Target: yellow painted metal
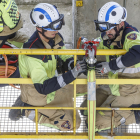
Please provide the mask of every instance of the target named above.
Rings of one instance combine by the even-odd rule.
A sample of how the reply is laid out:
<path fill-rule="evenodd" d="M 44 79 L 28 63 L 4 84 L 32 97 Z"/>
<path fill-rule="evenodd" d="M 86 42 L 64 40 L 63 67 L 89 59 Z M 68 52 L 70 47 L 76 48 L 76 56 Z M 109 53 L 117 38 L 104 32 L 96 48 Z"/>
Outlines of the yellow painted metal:
<path fill-rule="evenodd" d="M 87 107 L 75 107 L 77 108 L 69 107 L 0 107 L 0 109 L 60 109 L 73 110 L 73 109 L 80 110 L 87 110 Z M 96 107 L 96 110 L 140 110 L 140 108 L 114 108 L 100 107 Z"/>
<path fill-rule="evenodd" d="M 29 78 L 0 78 L 0 84 L 33 84 L 32 80 Z"/>
<path fill-rule="evenodd" d="M 104 85 L 113 84 L 121 84 L 119 85 L 124 84 L 138 84 L 139 85 L 140 84 L 140 80 L 138 79 L 96 79 L 96 83 L 97 85 L 100 84 L 106 84 Z M 76 83 L 79 84 L 87 84 L 87 80 L 85 79 L 76 79 Z M 71 84 L 73 84 L 72 82 Z"/>
<path fill-rule="evenodd" d="M 140 108 L 111 108 L 101 107 L 97 107 L 96 110 L 140 110 Z"/>
<path fill-rule="evenodd" d="M 36 128 L 36 135 L 38 135 L 38 109 L 35 109 L 35 116 Z"/>
<path fill-rule="evenodd" d="M 62 55 L 85 55 L 85 51 L 81 49 L 78 50 L 74 49 L 60 50 L 62 49 L 2 49 L 4 48 L 0 49 L 0 54 L 15 54 L 13 55 L 18 54 L 24 54 L 29 55 L 27 54 L 34 55 L 47 55 L 45 54 L 50 55 L 59 55 L 57 54 Z"/>
<path fill-rule="evenodd" d="M 31 138 L 54 139 L 88 139 L 88 133 L 76 134 L 76 110 L 87 110 L 87 108 L 76 108 L 76 84 L 87 84 L 87 79 L 76 79 L 75 81 L 70 84 L 74 84 L 74 107 L 29 107 L 0 107 L 0 109 L 35 109 L 36 113 L 36 134 L 27 134 L 19 135 L 17 132 L 16 134 L 12 133 L 12 134 L 7 132 L 7 134 L 5 133 L 0 133 L 0 138 Z M 74 122 L 74 133 L 63 133 L 63 135 L 60 133 L 56 134 L 52 133 L 49 134 L 49 133 L 42 134 L 38 132 L 38 125 L 37 110 L 39 109 L 69 109 L 74 111 L 74 116 L 73 114 Z M 76 63 L 76 55 L 85 55 L 85 51 L 83 50 L 75 50 L 77 49 L 69 50 L 63 50 L 39 49 L 35 50 L 27 49 L 0 49 L 0 54 L 24 54 L 29 55 L 27 54 L 36 55 L 46 55 L 44 54 L 50 55 L 54 54 L 55 55 L 74 55 L 75 61 L 74 59 L 74 63 Z M 138 79 L 96 79 L 96 84 L 136 84 L 134 83 L 140 84 L 140 80 Z M 0 84 L 5 84 L 7 83 L 12 84 L 10 83 L 17 84 L 33 84 L 31 79 L 27 78 L 1 78 L 0 80 Z M 140 136 L 136 136 L 136 134 L 131 135 L 127 133 L 128 134 L 123 134 L 127 136 L 112 136 L 114 137 L 108 136 L 99 136 L 101 135 L 95 136 L 95 139 L 110 139 L 108 138 L 117 139 L 140 139 Z M 122 55 L 126 53 L 126 51 L 124 50 L 97 50 L 97 55 Z M 140 108 L 107 108 L 97 107 L 96 110 L 140 110 Z"/>
<path fill-rule="evenodd" d="M 0 107 L 0 109 L 62 109 L 73 110 L 75 108 L 73 107 Z"/>
<path fill-rule="evenodd" d="M 135 84 L 139 85 L 140 84 L 140 80 L 138 79 L 96 79 L 96 83 L 97 85 L 100 84 L 108 84 L 106 85 L 111 84 Z M 32 80 L 29 78 L 0 78 L 0 84 L 33 84 Z M 87 79 L 77 79 L 73 82 L 69 84 L 74 84 L 75 81 L 76 83 L 77 84 L 87 84 Z"/>
<path fill-rule="evenodd" d="M 140 80 L 138 79 L 96 79 L 96 83 L 97 85 L 100 84 L 106 84 L 104 85 L 113 84 L 118 84 L 120 85 L 125 84 L 135 84 L 139 85 L 140 84 Z M 87 79 L 76 79 L 76 84 L 87 84 Z M 70 83 L 73 84 L 73 83 L 74 82 Z"/>
<path fill-rule="evenodd" d="M 23 138 L 30 139 L 88 139 L 88 136 L 84 135 L 80 136 L 82 135 L 77 136 L 79 135 L 54 135 L 48 134 L 50 135 L 43 134 L 45 135 L 0 135 L 0 138 L 6 139 L 7 138 L 11 138 L 18 139 L 20 138 L 23 139 L 21 138 L 25 139 Z"/>
<path fill-rule="evenodd" d="M 75 136 L 76 132 L 76 81 L 72 82 L 74 83 L 74 104 L 73 117 L 73 132 Z M 75 54 L 74 56 L 74 67 L 76 64 L 76 60 L 77 56 Z"/>
<path fill-rule="evenodd" d="M 135 136 L 111 136 L 113 137 L 109 136 L 95 136 L 95 139 L 140 139 L 140 136 L 137 136 L 133 135 Z"/>
<path fill-rule="evenodd" d="M 5 49 L 1 48 L 0 50 L 0 54 L 14 54 L 12 55 L 19 54 L 24 54 L 29 55 L 27 54 L 34 55 L 46 55 L 44 54 L 51 55 L 59 55 L 57 54 L 62 55 L 85 55 L 85 50 L 81 49 L 69 49 L 65 50 L 55 49 Z M 107 50 L 99 49 L 101 50 L 97 50 L 97 55 L 122 55 L 126 53 L 126 50 L 120 50 L 122 49 L 118 50 L 117 49 L 111 50 Z"/>
<path fill-rule="evenodd" d="M 83 1 L 76 1 L 76 6 L 79 7 L 83 6 Z"/>
<path fill-rule="evenodd" d="M 126 52 L 126 50 L 116 50 L 118 49 L 111 50 L 107 50 L 99 49 L 101 50 L 97 50 L 97 55 L 124 55 Z"/>
<path fill-rule="evenodd" d="M 96 79 L 96 83 L 97 85 L 100 84 L 120 84 L 118 85 L 125 84 L 140 84 L 140 80 L 138 79 Z"/>
<path fill-rule="evenodd" d="M 88 136 L 89 140 L 95 140 L 95 128 L 96 112 L 96 86 L 94 87 L 93 85 L 92 90 L 91 92 L 90 86 L 94 83 L 96 84 L 96 78 L 95 71 L 93 68 L 92 70 L 88 70 L 88 74 L 87 78 L 88 76 L 87 80 L 88 84 L 88 88 L 87 89 L 88 93 L 87 97 L 88 96 L 87 100 L 88 114 Z M 90 98 L 89 100 L 89 96 L 91 96 Z"/>
<path fill-rule="evenodd" d="M 111 136 L 115 135 L 114 134 L 113 132 L 114 130 L 114 120 L 115 110 L 113 108 L 111 118 Z"/>
<path fill-rule="evenodd" d="M 44 134 L 42 135 L 0 135 L 0 139 L 12 138 L 17 139 L 21 138 L 22 140 L 22 138 L 25 139 L 25 138 L 28 139 L 88 139 L 87 133 L 85 136 L 85 134 L 83 135 L 54 135 L 48 134 Z M 133 136 L 129 135 L 131 136 L 111 136 L 113 137 L 109 136 L 95 136 L 95 139 L 140 139 L 140 136 L 132 135 Z"/>

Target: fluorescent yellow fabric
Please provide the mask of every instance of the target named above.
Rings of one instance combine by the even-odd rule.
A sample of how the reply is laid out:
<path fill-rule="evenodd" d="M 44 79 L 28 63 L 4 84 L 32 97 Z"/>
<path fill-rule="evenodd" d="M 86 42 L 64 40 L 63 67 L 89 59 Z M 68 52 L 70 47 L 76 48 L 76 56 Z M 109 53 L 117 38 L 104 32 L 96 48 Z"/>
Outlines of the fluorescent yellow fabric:
<path fill-rule="evenodd" d="M 9 27 L 11 29 L 15 28 L 18 23 L 20 19 L 20 15 L 18 9 L 18 8 L 14 0 L 2 0 L 2 2 L 0 4 L 0 11 L 1 9 L 0 14 L 0 32 L 4 31 L 3 30 L 3 26 L 5 25 Z"/>
<path fill-rule="evenodd" d="M 125 40 L 123 46 L 122 50 L 123 49 L 129 51 L 130 48 L 136 45 L 139 45 L 140 43 L 140 33 L 139 33 L 135 31 L 129 33 L 125 36 Z M 113 95 L 118 96 L 120 96 L 119 85 L 109 85 L 110 88 Z M 118 79 L 118 73 L 114 74 L 111 72 L 108 73 L 108 78 L 111 79 Z M 101 41 L 99 46 L 98 49 L 109 49 L 109 48 L 103 45 L 103 40 L 100 36 Z M 127 38 L 130 34 L 133 34 L 134 32 L 137 36 L 138 37 L 134 40 L 131 40 Z M 107 62 L 111 61 L 109 59 L 109 55 L 106 55 L 106 60 Z M 135 65 L 136 69 L 138 67 L 140 67 L 140 63 L 139 63 Z M 112 49 L 114 49 L 114 46 L 112 45 L 109 47 Z M 121 55 L 116 56 L 118 57 Z"/>

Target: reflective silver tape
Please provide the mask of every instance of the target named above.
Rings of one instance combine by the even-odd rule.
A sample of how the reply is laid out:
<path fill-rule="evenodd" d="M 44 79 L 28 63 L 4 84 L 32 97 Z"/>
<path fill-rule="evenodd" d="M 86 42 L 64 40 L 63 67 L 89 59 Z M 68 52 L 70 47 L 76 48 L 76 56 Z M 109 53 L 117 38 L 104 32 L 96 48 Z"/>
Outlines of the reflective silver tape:
<path fill-rule="evenodd" d="M 11 0 L 8 6 L 6 5 L 7 6 L 6 11 L 8 10 L 11 5 L 11 1 L 12 2 Z"/>
<path fill-rule="evenodd" d="M 120 121 L 121 125 L 124 125 L 126 121 L 127 120 L 123 117 Z"/>
<path fill-rule="evenodd" d="M 55 71 L 55 75 L 57 78 L 58 74 L 58 71 L 56 69 Z"/>
<path fill-rule="evenodd" d="M 110 108 L 113 110 L 119 110 L 119 108 Z"/>
<path fill-rule="evenodd" d="M 139 73 L 140 71 L 140 67 L 136 68 L 127 68 L 118 70 L 118 72 L 126 73 L 130 74 Z"/>
<path fill-rule="evenodd" d="M 125 68 L 125 67 L 122 62 L 121 59 L 122 56 L 121 56 L 116 59 L 116 63 L 117 65 L 120 69 Z"/>
<path fill-rule="evenodd" d="M 88 100 L 95 101 L 96 99 L 96 82 L 88 82 Z"/>
<path fill-rule="evenodd" d="M 58 76 L 57 78 L 58 84 L 59 82 L 60 87 L 64 87 L 66 84 L 64 81 L 63 77 L 62 76 Z"/>
<path fill-rule="evenodd" d="M 28 117 L 30 120 L 34 120 L 35 116 L 35 110 L 32 110 L 29 115 Z"/>

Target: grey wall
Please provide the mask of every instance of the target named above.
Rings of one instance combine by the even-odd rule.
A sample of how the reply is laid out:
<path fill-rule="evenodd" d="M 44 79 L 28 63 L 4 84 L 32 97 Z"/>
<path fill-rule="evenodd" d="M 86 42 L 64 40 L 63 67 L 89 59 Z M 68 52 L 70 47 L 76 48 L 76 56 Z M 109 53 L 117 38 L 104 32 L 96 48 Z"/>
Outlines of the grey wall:
<path fill-rule="evenodd" d="M 31 36 L 35 29 L 30 22 L 29 18 L 29 14 L 32 8 L 37 4 L 41 2 L 44 2 L 54 4 L 58 7 L 59 12 L 64 14 L 65 16 L 65 20 L 66 24 L 62 29 L 60 32 L 63 36 L 65 40 L 66 44 L 72 45 L 72 1 L 74 0 L 23 0 L 15 0 L 18 5 L 20 11 L 24 20 L 24 28 L 22 29 L 21 30 L 30 36 Z M 77 10 L 76 17 L 76 32 L 75 30 L 76 36 L 76 42 L 80 36 L 84 36 L 88 38 L 90 41 L 90 39 L 98 37 L 100 34 L 99 32 L 95 31 L 94 23 L 93 20 L 97 19 L 97 17 L 98 9 L 103 6 L 106 2 L 112 1 L 112 0 L 82 0 L 83 2 L 83 6 L 81 7 L 76 7 L 76 12 Z M 140 31 L 140 25 L 139 27 L 140 20 L 139 16 L 140 10 L 140 0 L 125 0 L 126 2 L 126 8 L 128 12 L 128 15 L 127 22 L 138 28 Z M 124 0 L 114 0 L 116 2 L 117 2 L 123 6 L 124 2 Z"/>
<path fill-rule="evenodd" d="M 48 3 L 52 4 L 56 3 L 60 3 L 63 4 L 61 3 L 66 4 L 70 4 L 73 2 L 70 0 L 15 0 L 15 2 L 19 5 L 35 5 L 39 3 Z"/>
<path fill-rule="evenodd" d="M 111 0 L 83 0 L 83 7 L 77 7 L 77 25 L 78 23 L 77 28 L 78 26 L 77 31 L 77 39 L 81 36 L 86 36 L 90 41 L 90 39 L 98 37 L 100 34 L 99 32 L 95 31 L 94 20 L 97 19 L 98 12 L 99 8 L 101 8 L 106 2 L 113 1 Z M 123 5 L 123 0 L 114 0 L 117 2 L 122 5 Z"/>
<path fill-rule="evenodd" d="M 30 20 L 30 12 L 35 6 L 35 5 L 39 3 L 39 2 L 36 1 L 45 2 L 51 3 L 56 5 L 60 14 L 64 14 L 65 18 L 65 26 L 63 26 L 63 27 L 60 31 L 60 32 L 63 36 L 66 44 L 72 45 L 72 7 L 70 2 L 72 1 L 70 0 L 69 0 L 67 4 L 67 1 L 62 0 L 58 0 L 57 1 L 57 3 L 51 1 L 56 1 L 56 0 L 35 0 L 32 5 L 31 1 L 33 0 L 24 0 L 24 2 L 23 2 L 20 0 L 18 0 L 17 3 L 19 4 L 18 7 L 21 14 L 24 22 L 22 30 L 21 28 L 20 30 L 29 36 L 31 36 L 36 29 L 31 23 Z M 63 1 L 65 2 L 63 3 L 62 1 Z M 26 1 L 28 2 L 25 2 Z"/>
<path fill-rule="evenodd" d="M 137 30 L 138 28 L 140 32 L 140 0 L 126 0 L 126 7 L 128 14 L 127 22 L 132 25 L 136 27 L 137 27 Z"/>
<path fill-rule="evenodd" d="M 132 25 L 136 27 L 136 28 L 140 30 L 140 0 L 107 0 L 83 0 L 83 7 L 77 7 L 78 14 L 77 19 L 78 28 L 77 29 L 77 41 L 80 35 L 81 36 L 85 36 L 89 39 L 95 38 L 99 36 L 100 34 L 99 32 L 95 31 L 95 29 L 94 25 L 93 20 L 97 19 L 98 9 L 103 6 L 106 2 L 113 1 L 117 2 L 123 6 L 124 6 L 124 2 L 126 1 L 126 8 L 128 13 L 127 22 Z"/>

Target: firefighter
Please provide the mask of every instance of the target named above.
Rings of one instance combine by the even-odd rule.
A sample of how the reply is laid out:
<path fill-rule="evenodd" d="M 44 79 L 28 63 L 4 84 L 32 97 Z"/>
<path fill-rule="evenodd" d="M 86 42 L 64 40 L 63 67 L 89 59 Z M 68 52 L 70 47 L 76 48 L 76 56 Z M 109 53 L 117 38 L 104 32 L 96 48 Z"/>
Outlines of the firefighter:
<path fill-rule="evenodd" d="M 15 41 L 18 42 L 24 43 L 28 38 L 28 36 L 24 34 L 20 31 L 17 31 L 23 27 L 23 23 L 21 15 L 19 12 L 18 8 L 14 0 L 0 0 L 0 49 L 6 41 L 9 41 L 11 43 Z M 18 45 L 17 47 L 19 47 Z"/>
<path fill-rule="evenodd" d="M 106 56 L 106 62 L 102 62 L 96 65 L 96 69 L 98 73 L 102 74 L 108 74 L 108 79 L 128 79 L 135 78 L 139 79 L 140 77 L 140 34 L 138 30 L 134 27 L 130 25 L 126 22 L 127 16 L 127 10 L 116 2 L 108 2 L 99 9 L 98 14 L 98 19 L 94 21 L 97 30 L 101 31 L 100 41 L 101 39 L 98 49 L 107 49 L 105 50 L 114 49 L 124 49 L 128 52 L 124 55 Z M 103 101 L 99 106 L 102 107 L 110 107 L 114 108 L 125 107 L 138 107 L 140 102 L 140 85 L 133 84 L 135 85 L 124 85 L 126 84 L 121 85 L 117 84 L 113 85 L 109 85 L 109 87 L 103 85 L 97 90 L 97 94 L 104 94 L 105 100 L 101 99 Z M 116 110 L 114 118 L 114 127 L 124 124 L 126 125 L 134 123 L 140 124 L 139 118 L 140 118 L 138 111 L 122 111 Z M 96 131 L 99 131 L 111 128 L 111 111 L 97 111 L 96 116 Z M 100 100 L 98 97 L 96 101 Z M 85 104 L 83 102 L 82 106 Z"/>
<path fill-rule="evenodd" d="M 22 18 L 20 12 L 19 14 L 18 8 L 14 0 L 0 0 L 0 48 L 5 47 L 5 48 L 12 48 L 14 44 L 16 47 L 20 48 L 25 41 L 28 40 L 28 36 L 22 32 L 17 30 L 22 29 L 23 23 Z M 15 70 L 16 71 L 12 70 L 9 72 L 10 74 L 9 78 L 18 78 L 20 77 L 17 59 L 17 57 L 13 55 L 7 55 L 8 59 L 8 61 L 12 61 L 13 62 L 8 64 L 11 66 L 13 66 L 17 69 Z M 1 54 L 0 57 L 0 67 L 4 65 L 5 65 L 5 61 L 3 56 Z M 0 78 L 1 77 L 5 76 L 5 71 L 2 71 L 1 69 L 0 76 L 1 74 Z M 8 84 L 0 84 L 0 87 L 6 86 Z M 4 46 L 2 45 L 7 44 Z M 11 45 L 12 43 L 13 45 Z"/>
<path fill-rule="evenodd" d="M 13 106 L 32 106 L 55 107 L 73 107 L 73 86 L 68 84 L 75 80 L 77 76 L 81 73 L 86 71 L 86 64 L 82 61 L 77 61 L 75 68 L 74 65 L 74 60 L 72 55 L 19 55 L 19 65 L 20 73 L 23 78 L 32 78 L 33 85 L 26 84 L 21 86 L 21 95 L 17 99 Z M 25 44 L 24 42 L 23 48 L 34 49 L 66 49 L 62 35 L 58 32 L 62 27 L 65 24 L 64 19 L 64 15 L 59 13 L 56 6 L 46 3 L 38 3 L 35 7 L 30 14 L 30 19 L 32 23 L 36 28 L 36 30 L 30 38 Z M 61 110 L 63 109 L 57 110 L 58 109 L 50 110 L 44 110 L 38 109 L 38 120 L 39 124 L 50 127 L 65 131 L 72 130 L 73 128 L 73 110 Z M 24 115 L 30 119 L 30 120 L 35 121 L 35 110 L 10 110 L 9 116 L 11 120 L 18 120 Z M 63 71 L 68 71 L 58 76 L 56 71 L 57 61 L 58 56 L 62 60 L 63 64 Z M 81 120 L 78 111 L 76 113 L 76 128 L 79 128 Z M 77 92 L 81 92 L 82 90 L 81 86 Z M 85 88 L 86 91 L 86 85 Z"/>

